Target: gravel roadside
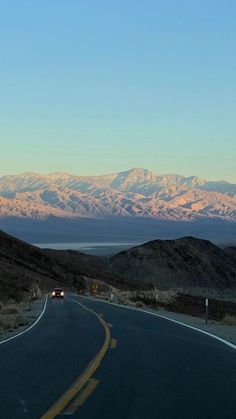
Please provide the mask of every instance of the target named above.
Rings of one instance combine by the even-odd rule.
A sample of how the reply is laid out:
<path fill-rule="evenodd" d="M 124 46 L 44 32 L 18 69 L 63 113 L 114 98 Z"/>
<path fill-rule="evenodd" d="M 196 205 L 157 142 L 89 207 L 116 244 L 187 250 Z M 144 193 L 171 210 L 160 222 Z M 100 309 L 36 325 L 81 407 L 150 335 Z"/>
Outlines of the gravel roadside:
<path fill-rule="evenodd" d="M 222 338 L 232 343 L 236 344 L 236 325 L 226 325 L 220 322 L 209 320 L 207 324 L 205 324 L 205 319 L 191 316 L 189 315 L 178 313 L 171 312 L 161 309 L 156 310 L 158 311 L 151 310 L 147 310 L 161 315 L 169 318 L 174 320 L 182 322 L 190 326 L 192 326 Z"/>
<path fill-rule="evenodd" d="M 126 302 L 115 302 L 115 304 L 128 306 L 142 310 L 148 311 L 153 313 L 158 314 L 167 318 L 184 323 L 187 325 L 194 327 L 212 334 L 222 338 L 236 345 L 236 325 L 228 325 L 221 322 L 212 320 L 208 320 L 208 324 L 205 324 L 205 318 L 195 317 L 189 315 L 165 310 L 162 308 L 153 309 L 148 306 L 143 305 L 142 307 L 135 306 L 135 303 L 131 303 L 130 305 L 128 301 Z M 92 298 L 102 301 L 107 303 L 109 300 L 102 297 L 98 297 L 93 296 Z M 92 297 L 86 296 L 90 298 Z"/>
<path fill-rule="evenodd" d="M 2 331 L 0 334 L 0 342 L 15 335 L 16 335 L 26 329 L 38 318 L 42 311 L 44 304 L 45 300 L 45 296 L 42 298 L 32 302 L 31 302 L 29 306 L 29 302 L 25 302 L 21 304 L 22 313 L 21 313 L 25 320 L 25 324 L 17 327 Z"/>

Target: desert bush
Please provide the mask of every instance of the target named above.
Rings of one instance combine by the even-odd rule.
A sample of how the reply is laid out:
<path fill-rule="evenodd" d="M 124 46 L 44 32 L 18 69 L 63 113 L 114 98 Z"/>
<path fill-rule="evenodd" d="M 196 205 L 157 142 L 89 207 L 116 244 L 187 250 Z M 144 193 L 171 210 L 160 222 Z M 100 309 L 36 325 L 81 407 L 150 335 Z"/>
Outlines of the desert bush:
<path fill-rule="evenodd" d="M 137 308 L 143 308 L 144 307 L 144 303 L 141 301 L 136 301 L 136 304 L 135 304 Z"/>
<path fill-rule="evenodd" d="M 20 314 L 22 311 L 20 307 L 14 304 L 9 304 L 2 308 L 1 313 L 1 314 L 5 315 L 16 314 Z"/>
<path fill-rule="evenodd" d="M 222 322 L 223 323 L 226 325 L 232 325 L 236 326 L 236 316 L 232 316 L 232 315 L 227 314 L 223 317 Z"/>
<path fill-rule="evenodd" d="M 0 315 L 0 332 L 2 332 L 8 329 L 16 327 L 15 326 L 15 320 L 11 317 L 13 316 L 4 315 Z"/>
<path fill-rule="evenodd" d="M 31 320 L 30 318 L 25 317 L 21 315 L 15 316 L 17 315 L 11 314 L 0 314 L 0 333 L 2 333 L 8 330 L 10 330 L 17 329 L 18 327 L 27 325 Z"/>
<path fill-rule="evenodd" d="M 30 319 L 27 318 L 23 316 L 17 316 L 15 320 L 15 327 L 18 327 L 26 325 L 29 323 Z"/>

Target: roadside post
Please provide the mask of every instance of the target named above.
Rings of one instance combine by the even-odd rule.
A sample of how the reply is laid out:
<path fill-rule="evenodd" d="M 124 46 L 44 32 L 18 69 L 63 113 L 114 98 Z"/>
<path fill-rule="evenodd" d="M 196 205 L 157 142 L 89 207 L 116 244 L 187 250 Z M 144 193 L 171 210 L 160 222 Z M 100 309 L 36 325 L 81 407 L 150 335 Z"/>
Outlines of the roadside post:
<path fill-rule="evenodd" d="M 99 289 L 98 284 L 94 283 L 93 285 L 92 283 L 92 293 L 93 295 L 97 295 L 98 293 L 98 287 Z"/>
<path fill-rule="evenodd" d="M 205 300 L 205 322 L 207 325 L 208 321 L 208 304 L 209 302 L 207 297 Z"/>
<path fill-rule="evenodd" d="M 110 302 L 113 302 L 113 298 L 114 296 L 112 292 L 110 295 Z"/>
<path fill-rule="evenodd" d="M 155 297 L 156 307 L 156 311 L 157 309 L 157 305 L 158 297 L 158 293 L 156 287 L 155 288 Z"/>

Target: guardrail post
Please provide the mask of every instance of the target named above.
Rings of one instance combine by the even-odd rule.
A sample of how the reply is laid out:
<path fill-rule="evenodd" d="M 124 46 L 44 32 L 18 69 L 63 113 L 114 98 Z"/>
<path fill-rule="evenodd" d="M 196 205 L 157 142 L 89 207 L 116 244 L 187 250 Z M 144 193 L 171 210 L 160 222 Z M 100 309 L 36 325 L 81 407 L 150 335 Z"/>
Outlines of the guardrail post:
<path fill-rule="evenodd" d="M 208 321 L 208 298 L 206 298 L 205 301 L 205 322 L 207 325 Z"/>

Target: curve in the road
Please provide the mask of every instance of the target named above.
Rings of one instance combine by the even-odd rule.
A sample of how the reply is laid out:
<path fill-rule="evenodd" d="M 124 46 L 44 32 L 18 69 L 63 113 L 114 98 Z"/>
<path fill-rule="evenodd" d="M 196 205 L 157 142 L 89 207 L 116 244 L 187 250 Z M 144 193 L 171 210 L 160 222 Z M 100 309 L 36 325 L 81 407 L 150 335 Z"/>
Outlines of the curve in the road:
<path fill-rule="evenodd" d="M 88 308 L 82 304 L 69 298 L 68 299 L 72 302 L 80 306 L 87 311 L 93 314 L 99 321 L 103 327 L 105 332 L 105 339 L 101 349 L 100 350 L 91 361 L 89 364 L 78 378 L 72 385 L 52 406 L 40 419 L 52 419 L 56 417 L 81 391 L 85 386 L 84 393 L 84 397 L 89 396 L 88 389 L 94 389 L 96 384 L 94 380 L 91 381 L 91 386 L 85 387 L 93 375 L 100 365 L 103 359 L 109 348 L 111 340 L 111 335 L 109 327 L 100 314 L 97 313 L 93 310 Z M 80 393 L 80 397 L 83 397 Z"/>
<path fill-rule="evenodd" d="M 218 336 L 206 331 L 193 326 L 187 324 L 177 320 L 175 320 L 166 316 L 161 315 L 157 313 L 143 309 L 140 309 L 135 307 L 131 307 L 121 304 L 111 303 L 107 301 L 103 300 L 99 300 L 95 298 L 87 297 L 83 296 L 80 298 L 83 298 L 94 301 L 98 301 L 104 304 L 112 305 L 121 308 L 128 310 L 132 310 L 148 314 L 157 317 L 161 318 L 180 325 L 196 331 L 206 335 L 214 339 L 215 339 L 229 347 L 235 350 L 236 350 L 236 345 L 231 342 L 224 339 Z"/>
<path fill-rule="evenodd" d="M 123 418 L 148 419 L 207 419 L 236 419 L 236 407 L 235 390 L 236 378 L 235 374 L 236 368 L 235 350 L 219 341 L 197 331 L 159 317 L 146 313 L 142 310 L 125 310 L 121 307 L 95 300 L 86 299 L 87 306 L 102 314 L 112 325 L 113 333 L 119 344 L 115 352 L 109 351 L 96 374 L 100 383 L 89 399 L 89 403 L 85 403 L 76 413 L 74 417 L 100 419 L 119 419 Z M 80 296 L 73 296 L 75 300 L 85 301 Z"/>

